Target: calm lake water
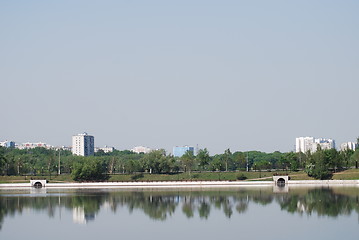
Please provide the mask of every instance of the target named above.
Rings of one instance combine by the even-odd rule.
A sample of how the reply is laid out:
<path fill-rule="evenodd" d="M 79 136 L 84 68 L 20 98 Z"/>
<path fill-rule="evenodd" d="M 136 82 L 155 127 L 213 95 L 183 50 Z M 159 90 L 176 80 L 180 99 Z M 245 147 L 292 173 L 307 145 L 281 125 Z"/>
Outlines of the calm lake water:
<path fill-rule="evenodd" d="M 235 239 L 337 239 L 359 239 L 359 187 L 323 188 L 302 188 L 242 187 L 238 188 L 203 189 L 134 190 L 92 189 L 61 190 L 49 189 L 8 190 L 0 190 L 0 240 L 33 239 L 152 239 L 222 239 L 226 238 Z"/>

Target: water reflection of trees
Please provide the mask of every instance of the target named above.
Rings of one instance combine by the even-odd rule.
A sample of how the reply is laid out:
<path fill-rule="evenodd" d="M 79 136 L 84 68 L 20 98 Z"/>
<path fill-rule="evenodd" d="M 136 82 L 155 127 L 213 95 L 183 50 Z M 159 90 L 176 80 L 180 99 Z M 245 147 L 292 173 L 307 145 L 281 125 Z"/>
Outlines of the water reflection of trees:
<path fill-rule="evenodd" d="M 143 192 L 135 192 L 129 195 L 121 197 L 122 196 L 113 196 L 112 204 L 116 205 L 119 201 L 123 207 L 127 205 L 130 212 L 132 213 L 134 209 L 141 209 L 147 215 L 154 219 L 163 220 L 167 218 L 167 215 L 172 215 L 175 211 L 177 204 L 175 198 L 172 196 L 152 195 L 148 195 Z"/>
<path fill-rule="evenodd" d="M 240 214 L 246 212 L 251 202 L 256 204 L 265 205 L 273 203 L 278 203 L 282 210 L 292 213 L 308 214 L 309 215 L 316 213 L 320 216 L 326 216 L 335 217 L 341 215 L 346 215 L 355 211 L 359 214 L 359 194 L 345 195 L 347 194 L 335 194 L 332 189 L 314 189 L 304 192 L 280 194 L 274 194 L 268 189 L 266 190 L 215 191 L 166 192 L 128 191 L 81 191 L 57 195 L 51 194 L 45 195 L 48 197 L 28 197 L 25 195 L 0 196 L 0 230 L 5 216 L 10 216 L 16 213 L 21 213 L 26 209 L 31 209 L 37 211 L 46 211 L 49 217 L 54 217 L 56 208 L 61 207 L 71 210 L 80 209 L 87 216 L 94 218 L 101 208 L 107 206 L 116 214 L 118 208 L 125 208 L 131 213 L 135 211 L 141 211 L 152 219 L 162 221 L 173 215 L 179 209 L 186 217 L 191 218 L 197 216 L 202 219 L 209 219 L 212 209 L 221 210 L 226 217 L 231 218 L 235 213 Z"/>
<path fill-rule="evenodd" d="M 359 213 L 359 201 L 358 196 L 352 197 L 347 196 L 340 194 L 335 194 L 332 189 L 327 188 L 325 189 L 315 189 L 309 190 L 307 194 L 303 195 L 288 196 L 284 196 L 279 202 L 282 210 L 285 210 L 292 213 L 297 213 L 311 215 L 316 212 L 320 216 L 325 216 L 336 217 L 340 215 L 349 215 L 353 210 Z"/>

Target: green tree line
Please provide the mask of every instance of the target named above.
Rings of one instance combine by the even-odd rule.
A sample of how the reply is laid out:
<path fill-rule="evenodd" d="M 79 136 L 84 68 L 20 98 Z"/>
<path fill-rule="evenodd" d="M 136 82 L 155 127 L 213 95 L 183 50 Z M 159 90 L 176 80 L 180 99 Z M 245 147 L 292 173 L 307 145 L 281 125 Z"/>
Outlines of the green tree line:
<path fill-rule="evenodd" d="M 196 155 L 189 151 L 185 153 L 182 157 L 175 157 L 170 154 L 166 154 L 165 150 L 156 150 L 146 154 L 138 154 L 127 150 L 123 151 L 116 150 L 110 153 L 98 152 L 93 156 L 88 157 L 74 156 L 70 151 L 60 150 L 54 150 L 42 148 L 26 149 L 22 150 L 18 149 L 0 147 L 0 175 L 51 175 L 61 173 L 72 174 L 74 180 L 82 181 L 86 181 L 106 179 L 106 175 L 113 174 L 152 173 L 156 174 L 201 171 L 243 171 L 247 170 L 254 171 L 284 170 L 289 171 L 305 170 L 309 176 L 319 179 L 326 179 L 330 178 L 332 173 L 353 167 L 358 168 L 359 154 L 359 149 L 355 152 L 351 150 L 339 151 L 335 149 L 323 150 L 318 147 L 317 152 L 297 153 L 292 152 L 282 153 L 277 151 L 272 153 L 267 153 L 258 151 L 238 152 L 231 153 L 230 149 L 226 149 L 222 154 L 211 155 L 207 149 L 199 149 Z"/>

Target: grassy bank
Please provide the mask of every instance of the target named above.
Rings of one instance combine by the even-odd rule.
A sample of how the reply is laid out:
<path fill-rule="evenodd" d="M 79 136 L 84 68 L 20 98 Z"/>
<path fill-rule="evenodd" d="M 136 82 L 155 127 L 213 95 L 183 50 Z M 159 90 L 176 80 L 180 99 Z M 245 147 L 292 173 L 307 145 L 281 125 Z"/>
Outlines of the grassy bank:
<path fill-rule="evenodd" d="M 109 181 L 135 181 L 133 180 L 142 181 L 231 181 L 252 179 L 263 178 L 267 178 L 270 180 L 273 175 L 273 172 L 261 172 L 263 173 L 255 172 L 197 172 L 190 173 L 166 174 L 148 174 L 126 175 L 112 175 Z"/>
<path fill-rule="evenodd" d="M 274 172 L 195 172 L 189 173 L 167 174 L 122 174 L 110 175 L 108 181 L 118 182 L 131 181 L 236 181 L 240 180 L 253 181 L 271 181 L 273 174 L 287 174 L 287 172 L 279 171 Z M 67 174 L 62 175 L 44 176 L 0 176 L 0 183 L 20 183 L 29 182 L 30 178 L 37 179 L 47 179 L 50 183 L 63 182 L 73 182 L 71 176 Z M 359 169 L 352 169 L 333 174 L 333 180 L 352 180 L 359 179 Z M 302 171 L 297 172 L 288 172 L 288 174 L 292 180 L 313 180 L 313 178 L 309 177 Z"/>
<path fill-rule="evenodd" d="M 0 176 L 0 183 L 25 183 L 30 181 L 30 179 L 46 179 L 53 183 L 60 182 L 74 182 L 69 174 L 62 174 L 64 175 L 52 176 L 54 175 L 50 176 L 45 175 L 41 176 Z"/>

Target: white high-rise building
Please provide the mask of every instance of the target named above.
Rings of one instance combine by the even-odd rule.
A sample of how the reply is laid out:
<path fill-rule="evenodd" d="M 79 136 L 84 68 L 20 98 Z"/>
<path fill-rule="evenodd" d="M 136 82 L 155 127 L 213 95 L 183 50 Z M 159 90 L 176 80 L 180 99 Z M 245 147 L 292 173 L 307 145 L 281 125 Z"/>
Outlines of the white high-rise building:
<path fill-rule="evenodd" d="M 322 150 L 326 150 L 330 149 L 335 148 L 335 141 L 332 139 L 318 138 L 320 139 L 315 139 L 315 146 L 314 144 L 312 152 L 315 152 L 317 149 L 318 145 L 320 146 Z"/>
<path fill-rule="evenodd" d="M 312 151 L 312 147 L 314 143 L 314 137 L 298 137 L 300 138 L 296 138 L 296 152 L 302 152 L 304 153 L 308 151 Z"/>
<path fill-rule="evenodd" d="M 90 156 L 94 155 L 94 137 L 87 134 L 88 133 L 82 133 L 84 134 L 80 134 L 72 136 L 72 153 L 75 155 L 86 156 Z"/>
<path fill-rule="evenodd" d="M 332 139 L 319 138 L 317 139 L 313 137 L 298 137 L 300 138 L 296 138 L 296 152 L 302 152 L 304 153 L 308 151 L 312 152 L 312 153 L 317 151 L 318 146 L 320 146 L 320 148 L 324 150 L 329 149 L 335 148 L 335 141 Z"/>
<path fill-rule="evenodd" d="M 358 146 L 357 147 L 357 143 L 353 142 L 344 142 L 346 143 L 342 143 L 341 146 L 341 150 L 343 151 L 347 150 L 351 150 L 355 151 Z"/>

